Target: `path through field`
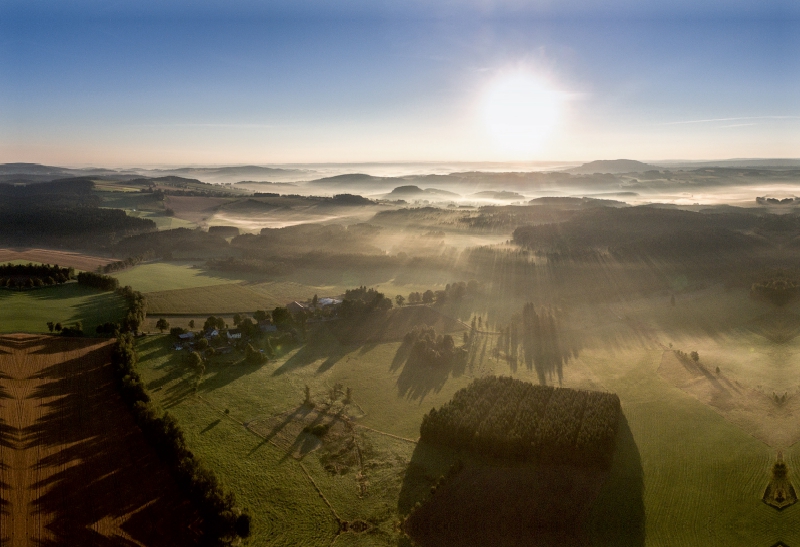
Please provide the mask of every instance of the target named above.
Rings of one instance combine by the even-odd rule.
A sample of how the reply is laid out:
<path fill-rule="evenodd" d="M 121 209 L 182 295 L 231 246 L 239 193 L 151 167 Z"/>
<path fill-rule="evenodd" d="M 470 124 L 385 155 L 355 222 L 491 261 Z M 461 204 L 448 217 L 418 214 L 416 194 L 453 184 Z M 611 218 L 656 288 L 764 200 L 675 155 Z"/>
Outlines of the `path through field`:
<path fill-rule="evenodd" d="M 67 545 L 96 546 L 175 546 L 192 544 L 192 511 L 169 474 L 134 423 L 130 412 L 118 395 L 109 362 L 111 344 L 107 341 L 28 335 L 11 335 L 0 337 L 0 525 L 0 543 L 14 547 Z"/>

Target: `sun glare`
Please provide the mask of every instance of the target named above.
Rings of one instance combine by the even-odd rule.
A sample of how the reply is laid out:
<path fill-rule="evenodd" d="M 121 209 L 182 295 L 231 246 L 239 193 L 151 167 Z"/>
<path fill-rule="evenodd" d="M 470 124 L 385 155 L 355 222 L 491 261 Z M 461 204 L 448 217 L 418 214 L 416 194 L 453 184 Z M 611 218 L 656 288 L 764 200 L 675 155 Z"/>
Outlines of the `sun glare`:
<path fill-rule="evenodd" d="M 560 121 L 563 98 L 563 94 L 551 86 L 545 81 L 527 72 L 519 72 L 501 77 L 490 86 L 483 103 L 483 115 L 491 137 L 502 151 L 515 154 L 528 154 L 536 152 L 542 148 Z"/>

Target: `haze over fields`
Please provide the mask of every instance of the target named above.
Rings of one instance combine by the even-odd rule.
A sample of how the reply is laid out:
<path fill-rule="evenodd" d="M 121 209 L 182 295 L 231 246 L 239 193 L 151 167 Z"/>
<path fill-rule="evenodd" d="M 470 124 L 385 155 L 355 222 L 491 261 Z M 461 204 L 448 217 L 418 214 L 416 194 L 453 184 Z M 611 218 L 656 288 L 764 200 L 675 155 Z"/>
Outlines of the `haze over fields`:
<path fill-rule="evenodd" d="M 800 59 L 800 4 L 783 0 L 528 1 L 508 0 L 342 0 L 73 2 L 4 2 L 0 43 L 0 545 L 105 545 L 439 547 L 771 547 L 800 545 Z"/>

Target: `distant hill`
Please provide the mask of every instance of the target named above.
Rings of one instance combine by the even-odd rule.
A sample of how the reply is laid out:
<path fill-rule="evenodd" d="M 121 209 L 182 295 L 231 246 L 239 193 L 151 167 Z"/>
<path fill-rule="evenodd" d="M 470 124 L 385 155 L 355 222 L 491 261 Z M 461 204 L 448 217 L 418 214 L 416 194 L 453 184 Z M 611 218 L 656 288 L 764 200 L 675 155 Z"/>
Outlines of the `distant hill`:
<path fill-rule="evenodd" d="M 396 188 L 386 195 L 387 198 L 425 197 L 461 198 L 461 195 L 451 192 L 433 188 L 422 189 L 414 185 L 404 185 Z"/>
<path fill-rule="evenodd" d="M 244 180 L 234 183 L 234 186 L 241 186 L 246 187 L 251 186 L 258 189 L 259 192 L 265 189 L 278 188 L 297 187 L 295 183 L 283 182 L 257 181 Z"/>
<path fill-rule="evenodd" d="M 730 168 L 743 168 L 780 169 L 793 169 L 800 168 L 800 159 L 792 158 L 756 158 L 752 159 L 734 159 L 710 161 L 678 161 L 659 162 L 658 165 L 670 169 L 691 169 L 715 167 Z"/>
<path fill-rule="evenodd" d="M 470 195 L 469 197 L 484 199 L 491 199 L 503 201 L 509 201 L 524 200 L 525 196 L 515 192 L 505 191 L 483 191 Z"/>
<path fill-rule="evenodd" d="M 115 170 L 100 168 L 73 169 L 54 166 L 43 165 L 35 163 L 19 163 L 10 163 L 0 164 L 0 176 L 5 180 L 10 180 L 14 178 L 24 179 L 37 182 L 41 182 L 63 178 L 86 176 L 115 176 L 121 173 Z"/>
<path fill-rule="evenodd" d="M 235 182 L 244 180 L 259 181 L 273 180 L 288 181 L 295 181 L 306 177 L 313 172 L 305 169 L 289 169 L 265 167 L 251 165 L 249 166 L 207 167 L 193 167 L 166 169 L 140 170 L 141 173 L 149 176 L 170 175 L 196 178 L 204 182 L 217 183 Z"/>
<path fill-rule="evenodd" d="M 586 197 L 542 197 L 531 199 L 528 203 L 532 205 L 542 205 L 552 207 L 571 209 L 576 208 L 607 207 L 626 207 L 629 205 L 621 201 L 606 199 L 601 199 Z"/>
<path fill-rule="evenodd" d="M 347 184 L 368 184 L 381 183 L 387 179 L 383 177 L 377 177 L 370 175 L 359 173 L 352 173 L 321 178 L 310 181 L 309 184 L 318 185 L 331 185 L 331 186 Z"/>
<path fill-rule="evenodd" d="M 625 173 L 636 173 L 657 170 L 658 167 L 635 160 L 621 159 L 615 160 L 596 160 L 571 169 L 566 170 L 566 172 L 577 174 L 583 174 L 606 173 L 612 174 Z"/>

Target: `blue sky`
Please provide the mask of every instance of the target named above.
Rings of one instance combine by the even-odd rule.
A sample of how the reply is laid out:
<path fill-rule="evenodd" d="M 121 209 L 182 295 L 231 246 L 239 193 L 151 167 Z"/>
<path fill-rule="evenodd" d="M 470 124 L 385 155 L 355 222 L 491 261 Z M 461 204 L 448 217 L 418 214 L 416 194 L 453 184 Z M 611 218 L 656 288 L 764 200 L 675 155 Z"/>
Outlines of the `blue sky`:
<path fill-rule="evenodd" d="M 336 2 L 5 2 L 0 26 L 0 160 L 66 164 L 124 165 L 379 161 L 580 160 L 623 157 L 652 158 L 800 157 L 800 8 L 789 2 L 700 1 L 644 2 L 627 1 L 495 2 L 350 1 Z M 557 96 L 558 121 L 522 146 L 510 146 L 487 129 L 486 104 L 492 88 L 518 73 Z M 515 123 L 515 106 L 511 105 L 505 123 Z"/>

